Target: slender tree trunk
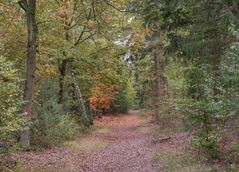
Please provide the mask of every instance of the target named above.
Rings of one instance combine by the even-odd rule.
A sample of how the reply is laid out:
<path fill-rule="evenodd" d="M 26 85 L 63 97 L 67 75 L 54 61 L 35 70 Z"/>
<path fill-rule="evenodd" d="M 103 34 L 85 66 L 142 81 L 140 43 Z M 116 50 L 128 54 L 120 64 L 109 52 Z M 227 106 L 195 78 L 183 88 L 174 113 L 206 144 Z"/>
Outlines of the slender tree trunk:
<path fill-rule="evenodd" d="M 59 85 L 58 102 L 59 104 L 63 104 L 64 96 L 64 82 L 66 73 L 67 63 L 68 63 L 67 54 L 66 52 L 63 52 L 63 54 L 65 57 L 66 58 L 62 60 L 62 63 L 59 62 L 59 68 L 58 66 L 60 74 L 59 79 Z M 65 38 L 68 43 L 70 41 L 70 37 L 69 28 L 71 26 L 65 26 L 64 28 L 65 34 Z M 67 21 L 67 15 L 65 20 Z M 63 24 L 67 25 L 69 24 L 65 23 Z"/>
<path fill-rule="evenodd" d="M 67 61 L 67 59 L 64 59 L 60 65 L 59 63 L 59 70 L 60 74 L 59 79 L 59 90 L 58 97 L 59 95 L 58 103 L 61 104 L 63 103 L 64 93 L 64 81 L 66 73 Z"/>
<path fill-rule="evenodd" d="M 76 79 L 75 74 L 72 70 L 71 73 L 71 75 L 74 86 L 75 92 L 78 100 L 80 104 L 80 111 L 82 114 L 83 124 L 84 122 L 85 126 L 89 127 L 89 120 L 87 115 L 86 110 L 82 96 L 79 85 L 78 86 Z"/>
<path fill-rule="evenodd" d="M 156 74 L 155 83 L 156 81 L 156 98 L 155 102 L 156 100 L 155 105 L 155 120 L 158 121 L 159 121 L 160 113 L 160 103 L 161 91 L 161 87 L 160 72 L 161 71 L 160 64 L 160 58 L 159 56 L 160 52 L 155 51 L 154 54 L 154 59 Z"/>
<path fill-rule="evenodd" d="M 158 122 L 160 118 L 160 102 L 161 97 L 163 94 L 164 90 L 162 82 L 163 70 L 164 65 L 161 56 L 161 51 L 163 43 L 164 35 L 164 33 L 162 32 L 160 32 L 160 36 L 159 40 L 156 44 L 156 46 L 153 53 L 154 57 L 155 68 L 156 72 L 155 74 L 156 90 L 155 114 L 155 120 Z"/>
<path fill-rule="evenodd" d="M 30 135 L 29 126 L 32 110 L 32 101 L 34 93 L 35 72 L 36 64 L 36 41 L 37 29 L 35 17 L 36 11 L 36 0 L 29 0 L 28 2 L 27 15 L 28 38 L 27 49 L 27 55 L 26 76 L 23 100 L 25 103 L 23 106 L 22 111 L 24 115 L 24 120 L 23 129 L 20 134 L 20 140 L 21 144 L 24 149 L 28 149 L 30 146 Z"/>

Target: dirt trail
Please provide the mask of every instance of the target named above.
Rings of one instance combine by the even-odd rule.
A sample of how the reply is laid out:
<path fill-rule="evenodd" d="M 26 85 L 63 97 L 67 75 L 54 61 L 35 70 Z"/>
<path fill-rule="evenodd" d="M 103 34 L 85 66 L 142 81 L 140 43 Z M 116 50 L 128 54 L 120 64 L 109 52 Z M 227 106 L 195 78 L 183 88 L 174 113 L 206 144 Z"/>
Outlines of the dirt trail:
<path fill-rule="evenodd" d="M 97 126 L 101 126 L 105 128 L 108 128 L 112 131 L 108 133 L 98 134 L 93 137 L 104 138 L 110 143 L 102 151 L 92 154 L 87 162 L 83 168 L 83 171 L 96 172 L 158 172 L 159 168 L 152 163 L 152 158 L 156 150 L 155 144 L 153 144 L 151 136 L 148 135 L 142 132 L 138 129 L 139 125 L 139 120 L 135 113 L 129 115 L 122 116 L 116 117 L 104 117 L 101 121 L 97 121 L 96 124 Z"/>
<path fill-rule="evenodd" d="M 136 113 L 132 113 L 128 115 L 105 116 L 101 119 L 95 121 L 96 130 L 85 136 L 80 137 L 74 141 L 70 142 L 65 147 L 55 148 L 38 153 L 24 153 L 19 156 L 22 161 L 31 171 L 56 172 L 129 172 L 160 172 L 159 167 L 153 164 L 152 159 L 158 147 L 155 145 L 151 136 L 142 130 L 142 126 L 140 125 L 140 121 Z"/>

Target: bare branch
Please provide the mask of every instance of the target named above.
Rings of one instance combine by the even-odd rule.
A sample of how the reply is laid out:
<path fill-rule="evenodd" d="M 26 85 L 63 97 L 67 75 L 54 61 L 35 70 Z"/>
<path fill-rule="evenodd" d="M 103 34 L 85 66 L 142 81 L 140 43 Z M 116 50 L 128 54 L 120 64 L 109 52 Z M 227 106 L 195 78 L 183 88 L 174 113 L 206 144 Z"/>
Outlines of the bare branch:
<path fill-rule="evenodd" d="M 114 9 L 120 12 L 133 13 L 135 12 L 131 11 L 123 9 L 124 10 L 120 9 L 106 0 L 103 0 L 106 4 L 110 6 Z"/>
<path fill-rule="evenodd" d="M 95 31 L 94 33 L 92 33 L 88 36 L 80 41 L 79 42 L 79 43 L 75 45 L 77 45 L 82 43 L 87 40 L 93 37 L 96 33 Z"/>
<path fill-rule="evenodd" d="M 18 3 L 22 9 L 26 12 L 27 12 L 28 6 L 27 1 L 25 0 L 21 0 L 19 1 L 18 2 Z"/>
<path fill-rule="evenodd" d="M 86 27 L 84 25 L 83 29 L 78 38 L 74 45 L 76 45 L 74 46 L 78 45 L 85 31 Z"/>

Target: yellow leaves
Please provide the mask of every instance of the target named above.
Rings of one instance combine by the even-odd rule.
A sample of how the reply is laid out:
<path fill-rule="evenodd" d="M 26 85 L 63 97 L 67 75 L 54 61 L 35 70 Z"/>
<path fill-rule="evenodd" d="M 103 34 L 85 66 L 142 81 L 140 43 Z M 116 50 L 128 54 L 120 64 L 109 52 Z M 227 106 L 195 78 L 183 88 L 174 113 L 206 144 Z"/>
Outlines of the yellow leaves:
<path fill-rule="evenodd" d="M 139 49 L 144 45 L 145 41 L 145 36 L 152 32 L 149 28 L 145 28 L 147 29 L 139 29 L 134 31 L 131 35 L 130 44 L 134 45 L 133 46 L 133 49 L 132 50 L 136 53 L 138 52 L 138 48 Z"/>
<path fill-rule="evenodd" d="M 56 73 L 55 69 L 53 68 L 46 68 L 45 72 L 46 76 L 51 76 Z"/>
<path fill-rule="evenodd" d="M 76 16 L 77 16 L 74 6 L 74 1 L 72 0 L 66 0 L 60 5 L 59 6 L 58 10 L 57 8 L 57 13 L 61 21 L 67 26 L 71 24 Z"/>
<path fill-rule="evenodd" d="M 111 96 L 111 93 L 112 95 L 114 90 L 113 86 L 108 86 L 102 83 L 98 83 L 94 85 L 91 90 L 92 95 L 97 96 L 104 94 L 105 95 Z"/>
<path fill-rule="evenodd" d="M 44 66 L 43 64 L 43 66 L 39 66 L 38 68 L 38 72 L 39 76 L 50 77 L 56 74 L 57 73 L 57 69 L 56 66 L 48 65 Z"/>
<path fill-rule="evenodd" d="M 67 7 L 63 5 L 59 7 L 58 11 L 58 15 L 62 18 L 64 18 L 66 14 L 67 9 L 65 8 Z"/>
<path fill-rule="evenodd" d="M 87 20 L 89 21 L 86 21 L 84 25 L 89 29 L 93 29 L 97 27 L 97 25 L 96 21 L 91 20 Z"/>

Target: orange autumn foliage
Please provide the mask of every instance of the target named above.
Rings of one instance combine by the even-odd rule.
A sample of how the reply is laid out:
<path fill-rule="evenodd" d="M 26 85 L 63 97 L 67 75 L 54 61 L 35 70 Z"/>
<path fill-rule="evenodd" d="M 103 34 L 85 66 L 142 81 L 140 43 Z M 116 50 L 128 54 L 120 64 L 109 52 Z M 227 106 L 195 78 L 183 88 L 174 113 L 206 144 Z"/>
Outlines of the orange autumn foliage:
<path fill-rule="evenodd" d="M 96 111 L 101 110 L 106 111 L 104 110 L 108 110 L 112 102 L 112 98 L 113 98 L 114 91 L 113 87 L 111 87 L 101 83 L 98 83 L 93 86 L 91 90 L 92 95 L 89 99 L 91 106 L 92 109 Z"/>
<path fill-rule="evenodd" d="M 109 109 L 109 108 L 111 104 L 111 100 L 108 96 L 102 95 L 97 97 L 92 96 L 94 97 L 90 97 L 91 108 L 96 111 L 100 109 L 105 110 Z"/>

